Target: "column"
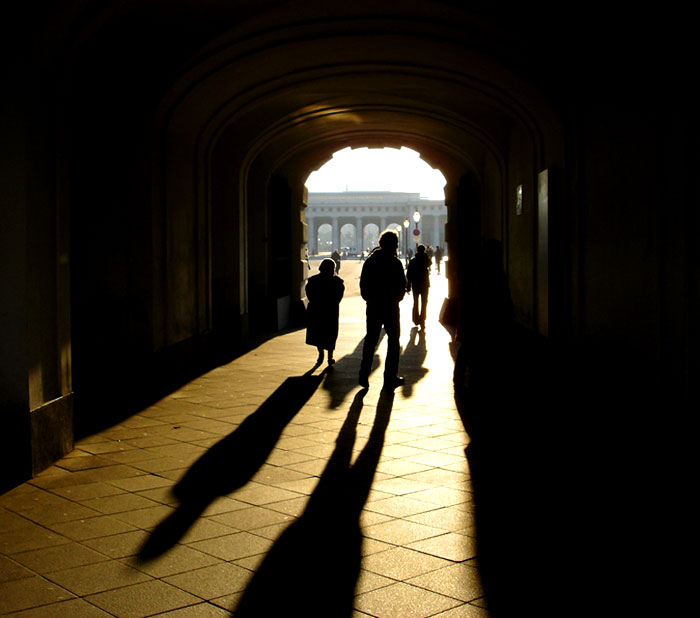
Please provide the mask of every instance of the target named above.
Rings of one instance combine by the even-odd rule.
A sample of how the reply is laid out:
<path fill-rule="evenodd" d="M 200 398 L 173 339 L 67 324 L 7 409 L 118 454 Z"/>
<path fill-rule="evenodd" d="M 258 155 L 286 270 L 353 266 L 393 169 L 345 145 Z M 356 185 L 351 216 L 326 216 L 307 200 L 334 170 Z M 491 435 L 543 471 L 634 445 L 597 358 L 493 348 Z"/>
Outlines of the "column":
<path fill-rule="evenodd" d="M 340 251 L 340 240 L 339 221 L 338 217 L 332 217 L 332 231 L 333 245 L 332 249 Z"/>
<path fill-rule="evenodd" d="M 307 244 L 310 256 L 317 253 L 317 241 L 315 221 L 313 217 L 309 217 L 311 218 L 307 218 Z"/>
<path fill-rule="evenodd" d="M 362 218 L 358 216 L 356 219 L 356 248 L 361 251 L 364 250 L 364 239 L 362 222 Z"/>

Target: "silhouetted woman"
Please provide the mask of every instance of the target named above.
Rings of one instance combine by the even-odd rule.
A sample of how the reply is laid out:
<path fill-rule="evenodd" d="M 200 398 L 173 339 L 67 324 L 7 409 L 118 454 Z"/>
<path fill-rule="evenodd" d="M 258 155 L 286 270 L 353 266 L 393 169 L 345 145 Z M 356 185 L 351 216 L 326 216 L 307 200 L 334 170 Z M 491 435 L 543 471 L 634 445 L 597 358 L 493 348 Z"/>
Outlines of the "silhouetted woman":
<path fill-rule="evenodd" d="M 306 343 L 315 346 L 318 350 L 318 364 L 322 363 L 324 359 L 324 350 L 328 350 L 328 365 L 334 364 L 333 353 L 338 335 L 339 305 L 344 293 L 344 281 L 335 274 L 336 266 L 334 260 L 327 258 L 321 261 L 319 268 L 320 273 L 309 278 L 306 285 L 306 295 L 309 302 L 307 309 L 307 320 Z"/>

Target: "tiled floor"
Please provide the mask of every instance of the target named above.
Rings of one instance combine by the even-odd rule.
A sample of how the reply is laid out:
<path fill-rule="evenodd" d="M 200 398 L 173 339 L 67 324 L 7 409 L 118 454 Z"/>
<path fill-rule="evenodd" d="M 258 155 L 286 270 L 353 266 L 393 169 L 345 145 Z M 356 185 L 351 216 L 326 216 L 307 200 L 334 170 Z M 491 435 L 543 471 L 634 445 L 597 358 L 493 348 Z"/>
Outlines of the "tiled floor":
<path fill-rule="evenodd" d="M 335 368 L 312 368 L 317 352 L 304 344 L 304 331 L 284 333 L 237 359 L 206 374 L 120 424 L 80 442 L 72 453 L 36 478 L 0 497 L 0 614 L 20 617 L 131 618 L 153 615 L 184 618 L 267 615 L 399 618 L 487 618 L 477 567 L 470 477 L 464 450 L 468 440 L 454 403 L 449 336 L 436 319 L 446 288 L 445 278 L 434 273 L 427 332 L 410 328 L 410 298 L 403 301 L 402 370 L 407 383 L 393 393 L 381 392 L 384 345 L 380 346 L 367 392 L 356 384 L 364 322 L 364 304 L 356 292 L 360 263 L 345 262 L 340 272 L 346 283 Z"/>

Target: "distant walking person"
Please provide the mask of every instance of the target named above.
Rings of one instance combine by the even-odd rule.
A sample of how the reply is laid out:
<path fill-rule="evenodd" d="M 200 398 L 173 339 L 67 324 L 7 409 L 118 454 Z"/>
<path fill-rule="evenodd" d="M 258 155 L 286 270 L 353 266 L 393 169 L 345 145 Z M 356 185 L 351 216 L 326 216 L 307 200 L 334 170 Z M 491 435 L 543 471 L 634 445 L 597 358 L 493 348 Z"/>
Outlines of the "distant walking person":
<path fill-rule="evenodd" d="M 398 236 L 394 231 L 387 230 L 379 237 L 379 247 L 370 254 L 363 266 L 360 279 L 360 289 L 362 297 L 366 302 L 366 334 L 363 347 L 363 353 L 359 375 L 359 384 L 365 388 L 369 387 L 368 379 L 375 350 L 379 339 L 380 331 L 383 325 L 387 336 L 387 353 L 384 372 L 384 387 L 391 389 L 404 384 L 404 378 L 398 376 L 400 345 L 400 316 L 399 303 L 404 297 L 407 283 L 402 263 L 397 256 Z"/>
<path fill-rule="evenodd" d="M 333 259 L 324 258 L 319 266 L 319 274 L 311 276 L 306 283 L 306 295 L 308 300 L 307 317 L 306 343 L 317 347 L 318 353 L 318 365 L 324 361 L 324 350 L 328 350 L 328 365 L 333 365 L 335 362 L 333 354 L 338 334 L 339 310 L 339 304 L 343 297 L 345 288 L 343 280 L 335 274 L 336 265 Z"/>
<path fill-rule="evenodd" d="M 429 273 L 432 261 L 426 252 L 426 247 L 422 244 L 417 247 L 415 257 L 412 258 L 408 265 L 406 273 L 407 277 L 407 292 L 413 291 L 413 305 L 412 318 L 415 325 L 425 328 L 426 313 L 430 283 Z"/>
<path fill-rule="evenodd" d="M 335 265 L 335 271 L 339 273 L 340 267 L 340 265 L 341 257 L 338 251 L 334 250 L 330 258 L 334 261 Z"/>
<path fill-rule="evenodd" d="M 438 245 L 435 249 L 434 255 L 436 264 L 437 272 L 439 275 L 440 273 L 441 261 L 442 261 L 443 255 L 441 247 Z"/>

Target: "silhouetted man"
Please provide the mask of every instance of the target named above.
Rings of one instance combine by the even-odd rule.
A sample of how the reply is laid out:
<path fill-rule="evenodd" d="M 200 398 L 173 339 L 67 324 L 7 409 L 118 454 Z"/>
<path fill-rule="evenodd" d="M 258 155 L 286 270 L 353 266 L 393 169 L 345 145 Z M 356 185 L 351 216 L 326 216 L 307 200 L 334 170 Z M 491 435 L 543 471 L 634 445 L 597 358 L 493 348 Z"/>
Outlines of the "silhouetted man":
<path fill-rule="evenodd" d="M 363 347 L 363 354 L 359 376 L 359 384 L 365 388 L 369 386 L 368 380 L 374 353 L 379 339 L 380 331 L 383 325 L 387 336 L 387 353 L 384 374 L 384 387 L 392 389 L 404 383 L 404 379 L 398 376 L 400 324 L 399 303 L 404 296 L 407 284 L 402 264 L 397 256 L 398 236 L 394 231 L 387 230 L 380 236 L 379 247 L 372 252 L 363 265 L 360 281 L 361 295 L 367 304 L 366 315 L 366 335 Z"/>
<path fill-rule="evenodd" d="M 407 277 L 407 291 L 410 292 L 413 288 L 413 305 L 412 318 L 415 325 L 425 328 L 426 315 L 429 289 L 430 287 L 430 278 L 429 274 L 432 262 L 430 257 L 427 255 L 425 246 L 421 244 L 416 248 L 416 254 L 411 260 L 408 265 L 406 273 Z"/>

